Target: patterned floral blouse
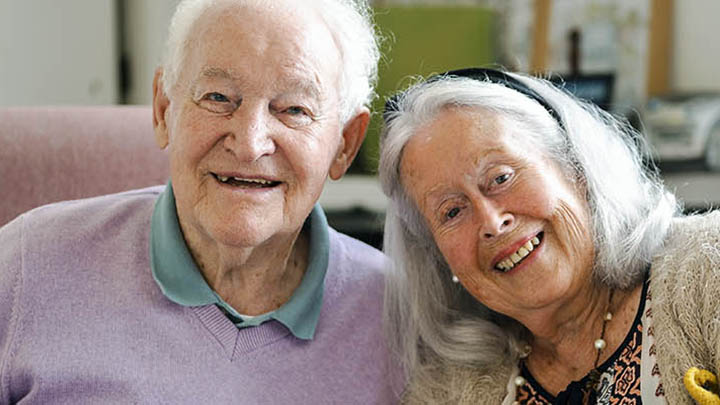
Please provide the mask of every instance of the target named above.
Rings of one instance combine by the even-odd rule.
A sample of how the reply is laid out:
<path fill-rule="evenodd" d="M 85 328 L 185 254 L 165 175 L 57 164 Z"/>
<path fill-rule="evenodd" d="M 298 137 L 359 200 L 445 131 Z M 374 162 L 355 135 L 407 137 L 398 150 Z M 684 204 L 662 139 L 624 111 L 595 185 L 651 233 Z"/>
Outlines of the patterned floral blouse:
<path fill-rule="evenodd" d="M 535 405 L 558 404 L 605 404 L 610 405 L 621 404 L 625 405 L 636 404 L 665 404 L 664 394 L 656 361 L 651 322 L 651 295 L 648 290 L 648 281 L 646 280 L 643 287 L 640 305 L 632 326 L 619 348 L 603 363 L 596 370 L 601 373 L 595 388 L 591 389 L 593 379 L 590 373 L 580 380 L 573 382 L 556 397 L 547 392 L 534 378 L 523 363 L 520 374 L 525 379 L 525 384 L 517 388 L 517 403 Z"/>

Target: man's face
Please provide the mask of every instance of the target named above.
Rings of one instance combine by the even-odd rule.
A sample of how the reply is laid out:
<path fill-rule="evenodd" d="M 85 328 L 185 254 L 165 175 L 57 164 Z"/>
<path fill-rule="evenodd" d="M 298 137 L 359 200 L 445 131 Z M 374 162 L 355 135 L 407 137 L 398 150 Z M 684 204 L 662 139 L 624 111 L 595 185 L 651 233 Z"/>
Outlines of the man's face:
<path fill-rule="evenodd" d="M 191 41 L 178 75 L 178 81 L 170 95 L 170 105 L 166 112 L 166 141 L 169 146 L 171 174 L 179 217 L 185 236 L 236 247 L 253 247 L 295 234 L 319 197 L 329 171 L 336 163 L 336 157 L 343 144 L 338 107 L 338 87 L 341 62 L 339 52 L 327 27 L 313 11 L 294 7 L 281 7 L 279 3 L 272 6 L 234 6 L 209 11 L 196 23 L 189 37 Z"/>

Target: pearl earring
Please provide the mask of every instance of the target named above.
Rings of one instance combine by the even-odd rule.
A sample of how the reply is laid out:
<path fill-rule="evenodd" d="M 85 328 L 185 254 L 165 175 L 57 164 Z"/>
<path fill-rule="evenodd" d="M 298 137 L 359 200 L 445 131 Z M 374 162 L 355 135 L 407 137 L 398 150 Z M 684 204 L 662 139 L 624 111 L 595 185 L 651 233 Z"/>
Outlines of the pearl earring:
<path fill-rule="evenodd" d="M 457 276 L 455 275 L 453 275 L 452 278 L 452 282 L 455 283 L 459 283 L 459 280 Z"/>

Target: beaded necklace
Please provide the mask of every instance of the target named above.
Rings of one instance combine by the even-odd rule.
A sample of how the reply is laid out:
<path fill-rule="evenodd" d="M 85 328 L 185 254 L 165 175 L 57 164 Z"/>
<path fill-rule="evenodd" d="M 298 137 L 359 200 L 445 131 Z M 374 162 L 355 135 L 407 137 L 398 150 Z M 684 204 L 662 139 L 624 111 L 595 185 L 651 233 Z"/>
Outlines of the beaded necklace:
<path fill-rule="evenodd" d="M 609 296 L 605 316 L 604 314 L 600 337 L 594 341 L 594 347 L 597 352 L 595 360 L 593 365 L 593 369 L 589 372 L 587 382 L 584 388 L 588 392 L 590 397 L 595 397 L 595 389 L 599 381 L 602 374 L 598 369 L 600 359 L 602 352 L 607 346 L 605 336 L 607 325 L 613 316 L 610 309 L 614 294 L 614 290 L 611 289 Z M 514 380 L 514 384 L 518 389 L 526 383 L 526 379 L 519 375 Z M 520 357 L 522 361 L 529 356 L 531 349 L 528 344 Z M 519 405 L 519 401 L 515 401 L 512 405 Z"/>

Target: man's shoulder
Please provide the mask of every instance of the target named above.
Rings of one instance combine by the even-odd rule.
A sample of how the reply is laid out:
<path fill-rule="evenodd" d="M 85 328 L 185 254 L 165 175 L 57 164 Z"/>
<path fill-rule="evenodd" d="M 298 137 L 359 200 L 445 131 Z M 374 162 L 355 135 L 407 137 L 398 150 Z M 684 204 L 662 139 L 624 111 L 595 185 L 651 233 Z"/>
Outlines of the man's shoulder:
<path fill-rule="evenodd" d="M 155 201 L 164 190 L 165 186 L 155 186 L 146 188 L 99 196 L 82 199 L 63 201 L 44 205 L 33 209 L 21 215 L 25 231 L 42 230 L 46 231 L 57 227 L 58 230 L 72 228 L 76 225 L 86 228 L 99 221 L 106 222 L 115 222 L 119 219 L 130 219 L 133 215 L 152 209 Z"/>
<path fill-rule="evenodd" d="M 146 279 L 151 279 L 148 258 L 150 223 L 154 202 L 164 188 L 156 187 L 91 198 L 54 203 L 28 211 L 0 229 L 0 274 L 0 295 L 10 287 L 21 300 L 13 305 L 30 306 L 48 311 L 59 302 L 71 302 L 82 292 L 82 299 L 98 308 L 107 303 L 102 298 L 111 288 L 118 298 L 122 293 L 135 299 L 138 290 L 128 287 L 142 273 L 146 274 Z"/>
<path fill-rule="evenodd" d="M 387 260 L 385 255 L 377 249 L 361 241 L 336 231 L 330 227 L 329 237 L 330 243 L 328 268 L 325 281 L 326 287 L 326 292 L 333 296 L 342 296 L 346 302 L 352 296 L 365 300 L 381 300 L 384 283 L 384 277 Z"/>
<path fill-rule="evenodd" d="M 383 273 L 387 263 L 387 258 L 380 250 L 362 241 L 330 228 L 329 232 L 330 244 L 330 262 L 345 268 L 361 268 L 363 272 L 372 273 Z"/>
<path fill-rule="evenodd" d="M 23 214 L 0 229 L 0 233 L 7 232 L 20 235 L 23 246 L 32 246 L 32 251 L 41 252 L 46 248 L 55 251 L 71 245 L 80 246 L 85 242 L 97 246 L 97 242 L 111 238 L 128 238 L 132 234 L 138 235 L 138 229 L 146 229 L 148 234 L 150 221 L 155 202 L 164 189 L 164 185 L 83 199 L 58 202 L 35 208 Z"/>

